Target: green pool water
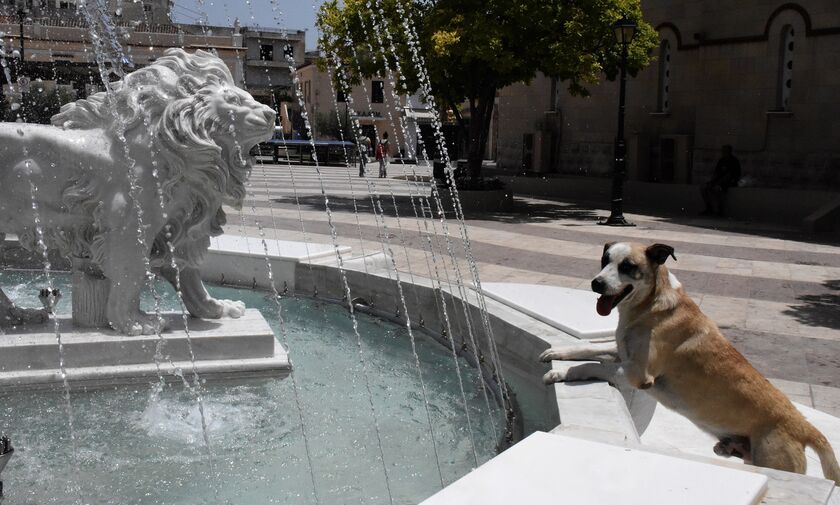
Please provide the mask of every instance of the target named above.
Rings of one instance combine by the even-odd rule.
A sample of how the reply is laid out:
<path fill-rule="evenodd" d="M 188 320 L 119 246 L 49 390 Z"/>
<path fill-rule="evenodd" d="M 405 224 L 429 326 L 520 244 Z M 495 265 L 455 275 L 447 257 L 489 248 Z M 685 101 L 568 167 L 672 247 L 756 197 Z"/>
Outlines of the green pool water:
<path fill-rule="evenodd" d="M 3 505 L 26 504 L 303 504 L 316 503 L 291 379 L 265 379 L 232 383 L 206 383 L 201 387 L 213 462 L 212 466 L 203 440 L 198 405 L 193 395 L 177 382 L 160 391 L 152 384 L 87 391 L 70 390 L 76 444 L 71 443 L 66 406 L 61 392 L 0 393 L 0 431 L 11 437 L 17 453 L 2 475 L 7 494 Z M 380 439 L 394 504 L 415 504 L 442 488 L 438 468 L 447 485 L 475 467 L 472 443 L 451 352 L 424 335 L 416 335 L 437 451 L 435 458 L 429 424 L 406 329 L 362 314 L 358 319 L 372 395 L 368 395 L 349 314 L 343 307 L 306 299 L 284 298 L 282 303 L 319 504 L 390 504 L 378 443 Z M 493 403 L 488 413 L 476 370 L 460 361 L 479 465 L 495 454 L 494 426 L 501 431 L 504 416 Z M 26 306 L 37 306 L 37 288 L 45 284 L 41 275 L 6 271 L 0 275 L 0 284 L 11 298 Z M 213 296 L 243 300 L 248 307 L 259 309 L 280 336 L 276 305 L 261 292 L 214 287 Z M 65 294 L 58 312 L 70 312 L 69 277 L 59 274 L 53 278 Z M 175 310 L 178 305 L 172 290 L 163 291 L 165 310 Z M 370 408 L 371 399 L 380 427 L 378 438 Z"/>

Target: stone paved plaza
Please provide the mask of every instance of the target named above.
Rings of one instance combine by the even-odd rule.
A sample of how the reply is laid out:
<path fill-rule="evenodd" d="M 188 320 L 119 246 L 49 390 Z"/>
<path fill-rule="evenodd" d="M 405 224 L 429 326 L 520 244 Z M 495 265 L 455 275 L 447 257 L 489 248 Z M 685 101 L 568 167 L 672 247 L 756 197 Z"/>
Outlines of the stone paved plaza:
<path fill-rule="evenodd" d="M 627 213 L 637 228 L 612 228 L 595 225 L 596 218 L 607 215 L 603 210 L 566 202 L 518 197 L 511 213 L 467 215 L 467 228 L 482 281 L 535 283 L 588 289 L 591 278 L 597 273 L 602 246 L 606 241 L 625 240 L 668 243 L 675 248 L 678 261 L 668 264 L 692 296 L 754 365 L 797 401 L 840 416 L 840 370 L 840 241 L 826 236 L 809 236 L 796 230 L 775 228 L 765 225 L 688 217 L 666 217 Z M 389 246 L 401 270 L 427 277 L 434 276 L 433 258 L 446 262 L 448 272 L 453 273 L 439 221 L 416 219 L 429 213 L 424 197 L 429 195 L 429 183 L 406 180 L 415 177 L 427 182 L 430 174 L 423 167 L 391 165 L 387 179 L 376 179 L 374 163 L 367 168 L 374 177 L 358 178 L 358 168 L 321 167 L 322 180 L 329 199 L 339 243 L 353 247 L 354 255 L 382 252 Z M 256 166 L 250 187 L 251 195 L 242 213 L 231 211 L 227 231 L 259 236 L 258 220 L 269 238 L 331 243 L 330 230 L 324 216 L 324 200 L 315 167 L 265 164 Z M 468 272 L 457 221 L 448 213 L 448 229 L 461 271 Z M 385 219 L 373 213 L 374 204 L 383 208 Z"/>

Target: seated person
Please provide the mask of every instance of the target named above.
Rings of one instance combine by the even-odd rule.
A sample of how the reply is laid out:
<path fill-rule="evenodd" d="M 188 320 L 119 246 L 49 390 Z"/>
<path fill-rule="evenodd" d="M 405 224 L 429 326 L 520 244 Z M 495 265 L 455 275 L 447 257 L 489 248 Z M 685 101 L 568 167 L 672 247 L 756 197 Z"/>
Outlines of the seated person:
<path fill-rule="evenodd" d="M 724 216 L 724 202 L 727 191 L 731 186 L 736 186 L 741 177 L 741 169 L 739 161 L 733 154 L 733 150 L 731 145 L 724 145 L 722 148 L 722 154 L 715 168 L 714 174 L 711 180 L 702 187 L 701 192 L 705 205 L 705 208 L 701 215 L 711 215 Z"/>

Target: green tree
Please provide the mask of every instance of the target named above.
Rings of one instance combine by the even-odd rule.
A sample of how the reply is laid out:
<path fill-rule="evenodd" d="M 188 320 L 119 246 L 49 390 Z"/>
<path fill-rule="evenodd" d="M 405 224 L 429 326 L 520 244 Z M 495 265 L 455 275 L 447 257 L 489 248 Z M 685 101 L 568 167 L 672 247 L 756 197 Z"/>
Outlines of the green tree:
<path fill-rule="evenodd" d="M 353 140 L 354 136 L 349 121 L 342 119 L 341 123 L 333 110 L 332 112 L 323 113 L 316 113 L 312 127 L 316 133 L 317 138 L 321 139 L 340 140 Z"/>
<path fill-rule="evenodd" d="M 628 50 L 628 72 L 633 75 L 650 62 L 650 55 L 658 38 L 652 27 L 643 20 L 639 0 L 328 0 L 319 11 L 318 24 L 322 32 L 320 47 L 349 71 L 351 84 L 357 84 L 361 79 L 383 74 L 384 70 L 399 71 L 399 91 L 411 93 L 421 88 L 422 82 L 409 43 L 416 41 L 419 54 L 424 59 L 432 94 L 450 109 L 464 129 L 468 143 L 468 163 L 470 176 L 480 177 L 482 156 L 486 146 L 496 91 L 512 84 L 530 81 L 539 72 L 567 83 L 570 93 L 587 96 L 587 86 L 596 83 L 603 77 L 613 81 L 618 74 L 621 50 L 616 41 L 612 26 L 622 15 L 636 22 L 639 30 Z M 469 106 L 469 125 L 460 116 L 459 105 L 465 101 Z M 390 52 L 389 35 L 397 54 Z M 406 29 L 406 19 L 415 30 Z"/>

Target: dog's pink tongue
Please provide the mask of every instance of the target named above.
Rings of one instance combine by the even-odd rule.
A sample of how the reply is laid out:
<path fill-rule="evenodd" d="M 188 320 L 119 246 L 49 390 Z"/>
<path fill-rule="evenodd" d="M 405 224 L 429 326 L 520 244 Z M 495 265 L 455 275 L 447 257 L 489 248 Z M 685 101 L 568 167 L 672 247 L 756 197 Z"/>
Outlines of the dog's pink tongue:
<path fill-rule="evenodd" d="M 615 296 L 602 295 L 598 298 L 597 302 L 596 309 L 599 315 L 603 316 L 607 316 L 610 314 L 613 307 L 613 303 Z"/>

